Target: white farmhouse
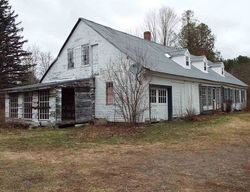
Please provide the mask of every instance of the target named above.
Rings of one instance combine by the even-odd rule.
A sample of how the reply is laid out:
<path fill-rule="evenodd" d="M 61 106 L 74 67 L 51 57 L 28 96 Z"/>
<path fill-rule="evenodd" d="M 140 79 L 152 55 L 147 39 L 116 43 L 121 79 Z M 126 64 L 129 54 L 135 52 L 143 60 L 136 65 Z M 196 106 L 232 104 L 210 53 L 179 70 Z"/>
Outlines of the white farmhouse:
<path fill-rule="evenodd" d="M 103 75 L 107 65 L 119 55 L 125 55 L 133 60 L 136 56 L 136 51 L 140 50 L 148 53 L 147 62 L 151 78 L 148 88 L 148 99 L 149 108 L 145 112 L 140 120 L 141 122 L 168 120 L 185 115 L 188 109 L 192 109 L 198 114 L 209 112 L 216 110 L 225 110 L 225 103 L 230 99 L 233 110 L 242 110 L 246 105 L 246 93 L 247 85 L 224 70 L 224 63 L 212 63 L 204 56 L 197 56 L 191 55 L 187 49 L 180 49 L 164 46 L 151 41 L 151 37 L 150 32 L 144 32 L 144 39 L 133 36 L 82 18 L 80 18 L 75 25 L 62 47 L 57 57 L 42 78 L 39 84 L 17 87 L 6 90 L 5 105 L 6 110 L 5 115 L 7 121 L 21 121 L 37 125 L 57 125 L 83 123 L 97 118 L 104 118 L 111 122 L 124 121 L 116 112 L 116 106 L 112 99 L 113 97 L 113 86 L 112 82 L 107 82 Z"/>

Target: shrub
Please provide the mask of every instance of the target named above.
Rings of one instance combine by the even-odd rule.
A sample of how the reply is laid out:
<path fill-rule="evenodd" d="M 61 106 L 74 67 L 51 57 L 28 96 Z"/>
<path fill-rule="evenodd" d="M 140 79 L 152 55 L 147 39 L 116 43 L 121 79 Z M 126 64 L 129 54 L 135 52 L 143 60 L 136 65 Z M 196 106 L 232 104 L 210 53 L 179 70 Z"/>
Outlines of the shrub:
<path fill-rule="evenodd" d="M 196 110 L 193 108 L 186 108 L 186 113 L 184 117 L 185 120 L 192 121 L 196 121 L 197 119 Z"/>
<path fill-rule="evenodd" d="M 225 111 L 228 113 L 232 112 L 232 102 L 233 104 L 232 100 L 226 100 L 225 103 Z"/>

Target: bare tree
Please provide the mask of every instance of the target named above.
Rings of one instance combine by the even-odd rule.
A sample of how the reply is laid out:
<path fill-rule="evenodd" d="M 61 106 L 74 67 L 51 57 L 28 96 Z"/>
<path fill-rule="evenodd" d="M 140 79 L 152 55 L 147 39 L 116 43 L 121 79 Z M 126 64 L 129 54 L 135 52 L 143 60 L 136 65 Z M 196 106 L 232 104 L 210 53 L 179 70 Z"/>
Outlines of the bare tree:
<path fill-rule="evenodd" d="M 159 34 L 161 43 L 166 46 L 173 46 L 175 42 L 176 38 L 176 32 L 175 34 L 176 27 L 179 21 L 178 17 L 174 10 L 168 7 L 161 7 L 159 11 Z"/>
<path fill-rule="evenodd" d="M 145 65 L 147 60 L 144 54 L 136 54 L 136 59 L 131 59 L 124 55 L 120 55 L 114 60 L 110 62 L 107 68 L 107 72 L 106 79 L 108 81 L 112 81 L 113 85 L 113 90 L 114 104 L 116 109 L 116 113 L 120 114 L 126 122 L 131 123 L 137 123 L 142 118 L 145 111 L 149 108 L 148 103 L 148 90 L 150 78 L 147 72 L 148 71 L 146 65 Z"/>
<path fill-rule="evenodd" d="M 152 36 L 152 41 L 156 42 L 158 41 L 157 36 L 158 38 L 159 29 L 158 22 L 158 18 L 157 11 L 155 10 L 153 10 L 148 13 L 147 14 L 144 20 L 144 27 L 145 31 L 150 31 Z"/>
<path fill-rule="evenodd" d="M 148 13 L 145 17 L 143 27 L 142 27 L 144 31 L 150 31 L 152 36 L 152 41 L 154 41 L 162 44 L 166 46 L 175 46 L 177 41 L 177 26 L 179 22 L 179 19 L 177 15 L 173 9 L 168 7 L 162 7 L 158 10 L 153 10 Z"/>
<path fill-rule="evenodd" d="M 53 58 L 51 53 L 49 52 L 45 52 L 41 51 L 39 47 L 35 45 L 34 45 L 30 47 L 29 46 L 27 50 L 32 54 L 25 58 L 25 62 L 31 64 L 35 65 L 34 66 L 32 69 L 34 72 L 35 76 L 39 79 L 42 77 L 49 67 L 52 62 Z"/>

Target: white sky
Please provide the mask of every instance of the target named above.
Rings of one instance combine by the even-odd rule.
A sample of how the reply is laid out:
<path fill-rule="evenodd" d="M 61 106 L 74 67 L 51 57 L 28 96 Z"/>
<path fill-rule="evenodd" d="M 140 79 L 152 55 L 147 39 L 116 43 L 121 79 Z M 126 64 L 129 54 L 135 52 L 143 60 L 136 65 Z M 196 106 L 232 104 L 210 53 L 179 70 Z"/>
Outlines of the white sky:
<path fill-rule="evenodd" d="M 17 14 L 19 14 L 18 21 L 22 21 L 22 27 L 24 27 L 23 35 L 29 41 L 28 44 L 31 45 L 36 44 L 44 51 L 50 51 L 55 57 L 79 17 L 85 18 L 125 32 L 133 30 L 142 23 L 145 15 L 150 9 L 157 9 L 162 6 L 168 6 L 174 9 L 180 17 L 184 10 L 190 9 L 194 11 L 196 18 L 205 23 L 211 28 L 216 37 L 216 47 L 222 54 L 224 58 L 231 58 L 236 57 L 241 54 L 242 55 L 250 56 L 250 13 L 249 9 L 250 5 L 250 0 L 211 0 L 207 1 L 201 0 L 126 0 L 37 0 L 9 0 Z"/>

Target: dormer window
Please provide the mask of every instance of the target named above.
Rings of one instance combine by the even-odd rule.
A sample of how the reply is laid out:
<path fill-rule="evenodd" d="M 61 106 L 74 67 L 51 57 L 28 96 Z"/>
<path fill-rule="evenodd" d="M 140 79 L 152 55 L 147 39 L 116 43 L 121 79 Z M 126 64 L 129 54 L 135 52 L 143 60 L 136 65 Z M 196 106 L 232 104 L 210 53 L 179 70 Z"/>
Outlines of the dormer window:
<path fill-rule="evenodd" d="M 207 64 L 208 63 L 204 62 L 204 71 L 207 71 Z"/>
<path fill-rule="evenodd" d="M 224 75 L 224 68 L 222 68 L 222 75 Z"/>
<path fill-rule="evenodd" d="M 187 67 L 190 66 L 190 59 L 187 55 L 186 57 L 186 65 Z"/>

